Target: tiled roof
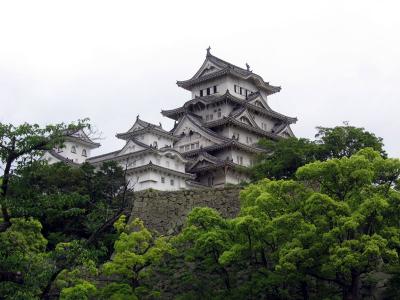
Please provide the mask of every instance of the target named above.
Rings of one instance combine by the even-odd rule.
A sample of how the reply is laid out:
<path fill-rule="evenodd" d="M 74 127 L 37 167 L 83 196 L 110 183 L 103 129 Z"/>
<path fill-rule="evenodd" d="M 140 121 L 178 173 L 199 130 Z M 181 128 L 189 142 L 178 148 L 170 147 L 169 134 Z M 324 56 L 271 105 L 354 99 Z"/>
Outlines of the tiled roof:
<path fill-rule="evenodd" d="M 154 164 L 150 161 L 150 163 L 149 164 L 133 168 L 128 169 L 127 172 L 129 173 L 142 171 L 150 169 L 161 171 L 168 173 L 186 178 L 195 178 L 195 175 L 178 171 L 177 171 L 167 168 Z"/>
<path fill-rule="evenodd" d="M 80 164 L 75 162 L 71 159 L 69 159 L 61 155 L 55 151 L 53 150 L 48 150 L 49 154 L 51 155 L 62 162 L 63 162 L 70 165 L 75 166 L 79 166 Z"/>
<path fill-rule="evenodd" d="M 182 115 L 187 112 L 190 105 L 198 102 L 203 102 L 207 104 L 215 103 L 227 100 L 229 100 L 239 105 L 258 112 L 271 117 L 284 121 L 288 123 L 295 123 L 297 120 L 297 118 L 288 117 L 275 111 L 271 109 L 266 109 L 258 106 L 249 102 L 255 98 L 253 98 L 246 100 L 241 99 L 229 93 L 228 89 L 225 94 L 218 96 L 213 95 L 213 97 L 208 96 L 207 97 L 199 97 L 192 99 L 188 101 L 181 107 L 174 109 L 168 110 L 164 110 L 161 112 L 164 116 L 169 117 L 176 120 Z"/>
<path fill-rule="evenodd" d="M 281 139 L 281 137 L 275 133 L 274 132 L 270 132 L 263 130 L 258 127 L 254 127 L 240 121 L 234 118 L 230 117 L 223 117 L 223 118 L 210 122 L 204 124 L 204 126 L 208 127 L 209 128 L 213 128 L 227 124 L 232 124 L 236 126 L 247 130 L 275 140 Z"/>
<path fill-rule="evenodd" d="M 187 80 L 181 81 L 177 81 L 178 86 L 188 89 L 197 84 L 206 81 L 222 76 L 229 74 L 238 77 L 245 79 L 252 79 L 256 81 L 259 88 L 261 88 L 267 91 L 267 93 L 272 94 L 280 91 L 280 87 L 270 85 L 269 83 L 264 81 L 261 76 L 258 75 L 249 70 L 244 69 L 221 59 L 213 55 L 209 52 L 207 52 L 206 59 L 203 64 L 204 65 L 206 61 L 209 61 L 220 68 L 220 70 L 198 77 L 199 74 L 197 73 L 191 78 Z"/>

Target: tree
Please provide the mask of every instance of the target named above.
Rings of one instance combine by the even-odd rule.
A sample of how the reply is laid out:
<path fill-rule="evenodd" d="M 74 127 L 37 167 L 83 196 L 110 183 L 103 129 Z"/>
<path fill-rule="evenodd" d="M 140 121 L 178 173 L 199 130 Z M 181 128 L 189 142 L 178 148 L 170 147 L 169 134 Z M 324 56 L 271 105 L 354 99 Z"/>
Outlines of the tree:
<path fill-rule="evenodd" d="M 257 162 L 252 169 L 251 174 L 253 180 L 259 180 L 266 177 L 272 179 L 288 179 L 292 178 L 298 168 L 306 164 L 323 158 L 321 155 L 319 146 L 314 142 L 307 139 L 287 138 L 275 142 L 268 140 L 261 140 L 259 144 L 262 147 L 268 150 L 268 154 L 259 155 Z"/>
<path fill-rule="evenodd" d="M 333 128 L 321 127 L 317 127 L 316 140 L 289 138 L 276 141 L 264 140 L 259 141 L 259 145 L 267 150 L 267 153 L 259 155 L 254 166 L 251 168 L 250 173 L 253 180 L 259 180 L 266 177 L 272 179 L 293 179 L 298 168 L 307 164 L 318 160 L 323 161 L 333 158 L 349 157 L 364 148 L 370 147 L 377 151 L 384 157 L 386 157 L 386 153 L 383 148 L 382 138 L 377 137 L 363 128 L 359 128 L 351 126 L 345 124 L 344 126 L 337 126 Z"/>
<path fill-rule="evenodd" d="M 384 158 L 387 155 L 383 148 L 383 139 L 377 136 L 373 133 L 369 132 L 362 128 L 350 126 L 346 123 L 342 126 L 337 126 L 333 128 L 323 127 L 317 127 L 318 131 L 316 135 L 317 141 L 322 147 L 322 151 L 324 154 L 325 159 L 334 158 L 349 157 L 355 154 L 360 150 L 369 147 L 380 153 Z"/>
<path fill-rule="evenodd" d="M 89 126 L 86 119 L 75 124 L 63 124 L 49 125 L 42 127 L 36 124 L 31 125 L 26 123 L 18 126 L 10 124 L 4 124 L 0 123 L 0 160 L 4 165 L 4 172 L 0 189 L 0 203 L 2 211 L 3 223 L 0 227 L 0 231 L 4 231 L 11 225 L 10 221 L 11 217 L 5 202 L 8 192 L 10 177 L 14 168 L 20 168 L 30 162 L 38 158 L 42 155 L 44 150 L 51 150 L 57 145 L 62 145 L 65 137 L 74 133 L 78 130 Z"/>
<path fill-rule="evenodd" d="M 361 150 L 349 158 L 332 159 L 327 161 L 310 163 L 298 169 L 295 180 L 283 180 L 273 181 L 265 179 L 247 187 L 241 192 L 241 211 L 239 216 L 231 220 L 225 220 L 208 208 L 195 209 L 188 218 L 188 222 L 179 238 L 184 242 L 178 250 L 192 260 L 195 266 L 191 269 L 195 274 L 189 283 L 196 286 L 200 283 L 209 294 L 205 295 L 198 291 L 196 295 L 203 297 L 228 297 L 232 299 L 298 299 L 325 298 L 362 299 L 361 287 L 367 285 L 376 273 L 399 267 L 400 237 L 400 192 L 393 188 L 400 175 L 400 160 L 385 158 L 371 148 Z M 223 289 L 225 278 L 229 278 L 230 288 Z"/>
<path fill-rule="evenodd" d="M 158 293 L 150 287 L 145 285 L 143 280 L 151 276 L 153 269 L 152 267 L 162 259 L 166 255 L 173 252 L 173 248 L 164 236 L 156 237 L 148 230 L 144 227 L 143 222 L 138 219 L 133 220 L 130 224 L 126 224 L 126 216 L 121 216 L 119 220 L 114 225 L 116 229 L 120 234 L 118 239 L 115 243 L 115 251 L 113 256 L 110 261 L 104 264 L 103 269 L 106 275 L 118 276 L 118 282 L 127 284 L 131 287 L 134 294 L 132 296 L 156 295 Z"/>
<path fill-rule="evenodd" d="M 38 221 L 31 218 L 19 218 L 17 219 L 12 219 L 12 225 L 5 231 L 0 233 L 0 294 L 3 299 L 35 299 L 38 295 L 51 273 L 51 260 L 46 252 L 47 241 L 41 233 L 41 225 Z"/>

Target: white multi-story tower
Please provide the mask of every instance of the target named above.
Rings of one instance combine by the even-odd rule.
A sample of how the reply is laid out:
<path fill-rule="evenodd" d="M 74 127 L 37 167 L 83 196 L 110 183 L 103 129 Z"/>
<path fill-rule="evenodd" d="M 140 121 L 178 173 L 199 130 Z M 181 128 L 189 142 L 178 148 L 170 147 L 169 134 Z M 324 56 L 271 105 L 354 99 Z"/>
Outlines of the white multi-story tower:
<path fill-rule="evenodd" d="M 289 124 L 295 123 L 298 119 L 289 117 L 274 111 L 269 107 L 267 98 L 271 95 L 280 91 L 280 87 L 273 86 L 264 81 L 262 77 L 252 72 L 246 63 L 247 70 L 229 63 L 212 55 L 209 47 L 205 60 L 200 68 L 191 79 L 183 81 L 178 81 L 177 85 L 191 92 L 191 99 L 182 106 L 175 109 L 161 111 L 163 115 L 176 121 L 171 133 L 178 138 L 173 147 L 189 160 L 185 171 L 196 174 L 198 183 L 209 186 L 222 186 L 226 184 L 236 184 L 247 179 L 242 167 L 251 167 L 255 154 L 265 151 L 256 145 L 261 138 L 276 140 L 282 138 L 294 136 Z"/>

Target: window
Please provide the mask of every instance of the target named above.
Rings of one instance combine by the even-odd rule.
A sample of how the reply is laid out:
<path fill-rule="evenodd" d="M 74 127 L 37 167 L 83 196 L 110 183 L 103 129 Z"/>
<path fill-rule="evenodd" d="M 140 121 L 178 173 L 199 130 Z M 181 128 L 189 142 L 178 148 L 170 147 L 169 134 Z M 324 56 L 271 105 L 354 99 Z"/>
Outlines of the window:
<path fill-rule="evenodd" d="M 180 146 L 180 151 L 183 152 L 184 150 L 184 146 Z"/>
<path fill-rule="evenodd" d="M 213 120 L 213 114 L 210 115 L 210 120 Z"/>
<path fill-rule="evenodd" d="M 196 149 L 200 148 L 199 147 L 199 142 L 198 142 L 194 145 L 196 145 Z"/>
<path fill-rule="evenodd" d="M 72 146 L 71 151 L 71 153 L 76 153 L 76 147 L 74 146 Z"/>
<path fill-rule="evenodd" d="M 188 151 L 190 146 L 188 145 L 185 146 L 185 151 Z"/>
<path fill-rule="evenodd" d="M 166 161 L 166 165 L 168 168 L 170 164 L 169 161 Z"/>
<path fill-rule="evenodd" d="M 83 149 L 82 152 L 82 156 L 87 157 L 87 153 L 86 149 Z"/>
<path fill-rule="evenodd" d="M 206 115 L 206 121 L 210 120 L 209 119 L 209 115 Z"/>
<path fill-rule="evenodd" d="M 174 179 L 171 179 L 170 181 L 170 185 L 173 186 L 174 184 Z"/>
<path fill-rule="evenodd" d="M 240 95 L 242 95 L 243 88 L 241 86 L 240 88 L 240 93 L 239 91 Z"/>
<path fill-rule="evenodd" d="M 189 145 L 191 146 L 191 150 L 193 150 L 195 148 L 194 144 Z"/>
<path fill-rule="evenodd" d="M 203 95 L 203 90 L 200 90 L 200 97 L 204 96 Z"/>
<path fill-rule="evenodd" d="M 234 85 L 234 92 L 237 93 L 237 85 Z"/>
<path fill-rule="evenodd" d="M 165 177 L 161 177 L 161 183 L 163 183 L 164 185 L 165 181 Z"/>
<path fill-rule="evenodd" d="M 210 88 L 207 88 L 207 95 L 210 95 Z"/>
<path fill-rule="evenodd" d="M 217 86 L 213 86 L 213 93 L 217 93 Z"/>
<path fill-rule="evenodd" d="M 218 108 L 218 112 L 217 115 L 219 119 L 221 116 L 221 108 Z"/>

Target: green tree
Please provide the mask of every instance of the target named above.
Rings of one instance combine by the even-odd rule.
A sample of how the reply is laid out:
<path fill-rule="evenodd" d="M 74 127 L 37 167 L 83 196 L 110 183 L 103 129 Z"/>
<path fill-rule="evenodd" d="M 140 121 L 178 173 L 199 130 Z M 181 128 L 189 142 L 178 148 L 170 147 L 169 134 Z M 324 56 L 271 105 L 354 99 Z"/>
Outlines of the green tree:
<path fill-rule="evenodd" d="M 10 178 L 14 168 L 18 169 L 33 161 L 42 155 L 44 150 L 50 150 L 58 145 L 62 145 L 65 137 L 74 133 L 78 130 L 89 126 L 86 119 L 75 124 L 63 124 L 49 125 L 42 127 L 36 124 L 24 124 L 17 126 L 10 124 L 6 124 L 0 123 L 0 160 L 4 165 L 4 172 L 2 179 L 0 190 L 0 202 L 3 219 L 3 223 L 0 227 L 0 231 L 6 230 L 11 224 L 10 222 L 11 216 L 5 203 L 8 191 Z"/>
<path fill-rule="evenodd" d="M 318 131 L 316 135 L 317 141 L 322 147 L 322 151 L 324 154 L 325 159 L 334 158 L 349 157 L 357 153 L 361 149 L 369 147 L 380 153 L 384 158 L 387 155 L 383 148 L 384 144 L 382 138 L 378 137 L 373 133 L 369 132 L 362 128 L 351 126 L 346 123 L 342 126 L 337 126 L 333 128 L 325 127 L 317 127 Z"/>
<path fill-rule="evenodd" d="M 337 126 L 333 128 L 321 127 L 317 127 L 316 140 L 289 138 L 276 141 L 264 140 L 259 141 L 259 145 L 267 150 L 267 153 L 259 155 L 253 168 L 251 168 L 250 173 L 253 180 L 259 180 L 263 178 L 278 179 L 293 179 L 298 168 L 307 164 L 318 160 L 323 161 L 333 158 L 349 157 L 364 148 L 369 147 L 377 151 L 384 157 L 386 157 L 386 153 L 383 148 L 382 138 L 380 138 L 362 128 L 345 125 L 343 126 Z"/>
<path fill-rule="evenodd" d="M 272 179 L 287 179 L 292 178 L 298 168 L 306 164 L 323 158 L 319 145 L 314 142 L 307 139 L 288 138 L 286 139 L 282 139 L 276 142 L 268 140 L 261 140 L 259 144 L 262 147 L 268 150 L 268 154 L 262 154 L 257 158 L 257 162 L 250 173 L 253 180 L 259 180 L 266 177 Z"/>
<path fill-rule="evenodd" d="M 0 233 L 0 270 L 7 270 L 0 272 L 0 294 L 3 299 L 37 299 L 51 272 L 52 266 L 50 257 L 46 252 L 47 241 L 41 233 L 42 226 L 37 220 L 31 219 L 17 218 L 19 219 L 11 219 L 12 225 L 5 231 Z"/>
<path fill-rule="evenodd" d="M 138 219 L 133 220 L 130 224 L 126 224 L 126 216 L 121 216 L 119 220 L 114 225 L 116 229 L 120 234 L 118 239 L 115 243 L 115 251 L 111 260 L 103 265 L 103 270 L 106 275 L 119 277 L 119 283 L 124 283 L 129 285 L 132 289 L 133 295 L 138 297 L 148 295 L 152 295 L 156 296 L 158 292 L 153 290 L 151 286 L 146 286 L 144 280 L 148 278 L 153 272 L 153 266 L 161 261 L 165 255 L 173 252 L 173 248 L 164 236 L 156 237 L 148 230 L 144 227 L 143 222 Z"/>
<path fill-rule="evenodd" d="M 393 188 L 400 175 L 400 160 L 388 159 L 371 149 L 364 149 L 349 158 L 333 159 L 323 162 L 310 163 L 298 169 L 295 180 L 285 180 L 273 181 L 266 179 L 248 186 L 241 193 L 241 211 L 239 217 L 226 221 L 210 209 L 196 209 L 190 214 L 187 224 L 179 238 L 187 259 L 193 259 L 195 275 L 186 286 L 201 284 L 208 293 L 205 298 L 260 299 L 339 299 L 362 299 L 361 287 L 371 285 L 371 278 L 377 281 L 376 274 L 399 266 L 400 236 L 400 192 Z M 223 289 L 225 278 L 229 278 L 230 286 Z M 196 296 L 205 296 L 196 290 Z M 203 274 L 209 274 L 208 281 Z M 216 273 L 220 279 L 213 279 Z"/>

